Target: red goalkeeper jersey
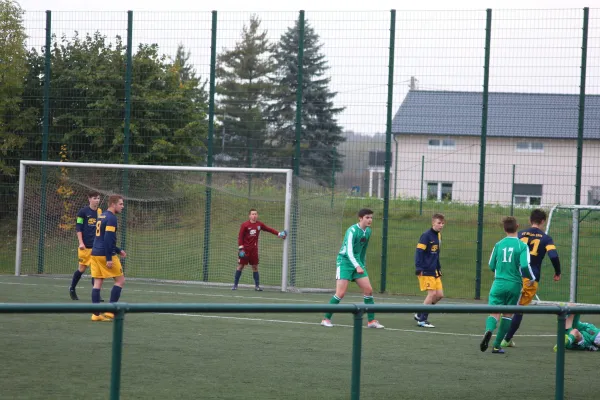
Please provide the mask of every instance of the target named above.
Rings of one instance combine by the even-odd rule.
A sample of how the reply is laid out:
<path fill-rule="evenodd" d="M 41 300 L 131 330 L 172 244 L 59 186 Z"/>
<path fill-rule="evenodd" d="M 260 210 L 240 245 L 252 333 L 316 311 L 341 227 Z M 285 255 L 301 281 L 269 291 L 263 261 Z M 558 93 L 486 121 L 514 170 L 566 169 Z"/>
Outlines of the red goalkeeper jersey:
<path fill-rule="evenodd" d="M 270 227 L 259 221 L 257 221 L 254 223 L 248 220 L 241 224 L 238 237 L 238 246 L 243 246 L 244 250 L 247 251 L 258 248 L 258 241 L 259 235 L 261 231 L 266 231 L 278 236 L 278 231 Z"/>

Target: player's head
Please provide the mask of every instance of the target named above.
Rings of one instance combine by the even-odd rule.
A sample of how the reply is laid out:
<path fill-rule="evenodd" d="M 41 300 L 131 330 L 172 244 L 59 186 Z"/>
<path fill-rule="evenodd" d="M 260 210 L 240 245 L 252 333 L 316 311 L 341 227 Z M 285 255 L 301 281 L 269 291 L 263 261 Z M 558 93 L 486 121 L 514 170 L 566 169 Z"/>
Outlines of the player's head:
<path fill-rule="evenodd" d="M 120 195 L 111 195 L 108 200 L 108 207 L 113 213 L 117 214 L 121 213 L 124 207 L 124 200 L 122 196 Z"/>
<path fill-rule="evenodd" d="M 531 224 L 540 225 L 544 224 L 547 219 L 547 215 L 546 212 L 540 209 L 535 209 L 531 212 L 530 217 L 530 222 Z"/>
<path fill-rule="evenodd" d="M 249 220 L 253 223 L 255 223 L 258 219 L 258 214 L 257 210 L 252 208 L 252 209 L 249 210 Z"/>
<path fill-rule="evenodd" d="M 435 213 L 432 217 L 432 227 L 436 232 L 440 232 L 444 227 L 445 223 L 445 217 L 443 214 L 439 213 Z"/>
<path fill-rule="evenodd" d="M 359 224 L 364 228 L 372 225 L 373 212 L 372 210 L 367 208 L 363 208 L 358 211 Z"/>
<path fill-rule="evenodd" d="M 100 194 L 99 192 L 94 190 L 90 190 L 87 195 L 90 207 L 95 209 L 96 208 L 97 208 L 100 202 Z"/>
<path fill-rule="evenodd" d="M 507 217 L 506 217 L 502 220 L 504 231 L 508 234 L 512 234 L 516 233 L 519 225 L 518 224 L 516 218 L 515 218 L 511 216 Z"/>

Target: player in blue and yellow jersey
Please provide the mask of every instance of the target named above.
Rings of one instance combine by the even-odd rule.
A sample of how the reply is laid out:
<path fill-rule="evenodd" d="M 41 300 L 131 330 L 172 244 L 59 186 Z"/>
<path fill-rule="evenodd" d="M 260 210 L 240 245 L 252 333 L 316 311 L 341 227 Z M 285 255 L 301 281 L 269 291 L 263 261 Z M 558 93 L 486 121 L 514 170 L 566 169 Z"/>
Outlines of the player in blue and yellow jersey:
<path fill-rule="evenodd" d="M 538 286 L 540 279 L 542 261 L 547 253 L 554 268 L 554 281 L 559 281 L 561 276 L 561 269 L 559 257 L 556 248 L 551 237 L 545 233 L 542 229 L 547 219 L 545 211 L 538 209 L 531 211 L 530 220 L 531 227 L 518 233 L 518 238 L 529 246 L 530 260 L 530 264 L 537 280 L 532 282 L 526 277 L 523 278 L 523 287 L 519 304 L 524 306 L 530 304 L 537 292 Z M 523 317 L 522 312 L 514 315 L 511 326 L 502 343 L 502 347 L 514 347 L 515 343 L 512 339 L 519 328 Z"/>
<path fill-rule="evenodd" d="M 76 232 L 78 240 L 78 269 L 74 272 L 69 292 L 72 300 L 79 300 L 76 291 L 76 287 L 86 269 L 90 266 L 92 249 L 96 232 L 96 226 L 97 218 L 101 215 L 102 211 L 99 207 L 100 199 L 100 193 L 93 190 L 88 192 L 88 199 L 89 205 L 79 210 L 76 221 Z M 93 286 L 93 277 L 92 284 Z"/>
<path fill-rule="evenodd" d="M 365 304 L 374 304 L 373 291 L 368 275 L 366 264 L 366 252 L 371 234 L 371 227 L 373 216 L 373 211 L 365 208 L 358 211 L 359 222 L 353 225 L 346 230 L 342 245 L 336 260 L 336 289 L 335 294 L 330 300 L 329 304 L 339 304 L 346 292 L 350 281 L 356 282 L 363 292 L 363 299 Z M 375 318 L 374 312 L 367 312 L 367 328 L 374 328 L 378 329 L 385 328 Z M 333 327 L 331 319 L 333 313 L 326 313 L 323 320 L 321 321 L 321 325 L 327 327 Z"/>
<path fill-rule="evenodd" d="M 415 260 L 416 274 L 418 278 L 421 291 L 428 291 L 424 303 L 433 305 L 440 301 L 443 297 L 443 292 L 441 266 L 439 257 L 441 246 L 441 232 L 445 225 L 445 218 L 443 214 L 436 213 L 432 217 L 432 228 L 422 234 L 417 245 L 415 256 Z M 413 315 L 419 327 L 431 328 L 435 326 L 428 321 L 428 313 L 418 313 Z"/>
<path fill-rule="evenodd" d="M 110 195 L 108 202 L 108 208 L 98 219 L 96 226 L 96 234 L 93 246 L 91 258 L 91 272 L 92 276 L 95 280 L 92 292 L 92 303 L 100 303 L 100 293 L 104 279 L 109 278 L 114 278 L 115 283 L 111 291 L 110 302 L 113 303 L 119 300 L 125 280 L 121 263 L 118 255 L 126 258 L 126 252 L 116 246 L 116 234 L 118 223 L 116 215 L 122 212 L 124 205 L 123 197 L 119 195 Z M 108 312 L 101 315 L 98 313 L 92 314 L 92 321 L 112 321 L 114 314 Z"/>

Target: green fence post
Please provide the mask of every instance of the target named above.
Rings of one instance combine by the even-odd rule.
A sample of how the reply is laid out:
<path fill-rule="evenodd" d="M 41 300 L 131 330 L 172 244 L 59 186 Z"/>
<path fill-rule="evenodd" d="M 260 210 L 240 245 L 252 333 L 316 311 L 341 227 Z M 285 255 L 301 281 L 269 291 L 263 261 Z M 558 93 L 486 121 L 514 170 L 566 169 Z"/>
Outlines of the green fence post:
<path fill-rule="evenodd" d="M 125 90 L 124 130 L 123 159 L 123 164 L 129 164 L 130 142 L 131 99 L 132 95 L 132 69 L 133 59 L 132 55 L 133 39 L 133 11 L 129 10 L 127 13 L 128 15 L 127 34 L 126 67 Z M 125 207 L 122 212 L 122 220 L 123 222 L 119 228 L 121 237 L 120 239 L 121 247 L 127 248 L 126 244 L 127 232 L 127 213 L 128 207 Z M 129 185 L 129 169 L 124 169 L 122 173 L 122 196 L 126 199 L 128 195 Z M 126 259 L 121 262 L 126 263 Z"/>
<path fill-rule="evenodd" d="M 421 179 L 420 196 L 419 215 L 422 215 L 423 207 L 423 195 L 424 175 L 424 155 L 422 155 L 421 170 Z"/>
<path fill-rule="evenodd" d="M 556 366 L 555 389 L 555 400 L 562 400 L 564 397 L 564 378 L 565 356 L 565 347 L 564 343 L 565 339 L 566 319 L 567 310 L 563 308 L 558 315 L 557 322 L 557 347 Z"/>
<path fill-rule="evenodd" d="M 46 10 L 46 33 L 45 50 L 44 83 L 43 129 L 42 150 L 42 161 L 48 161 L 49 129 L 50 95 L 51 54 L 51 10 Z M 44 272 L 45 244 L 45 225 L 46 205 L 47 167 L 43 166 L 41 180 L 40 219 L 38 249 L 38 275 Z"/>
<path fill-rule="evenodd" d="M 210 66 L 209 89 L 208 129 L 207 148 L 207 167 L 213 167 L 213 147 L 214 125 L 215 103 L 215 86 L 216 64 L 216 49 L 217 27 L 217 11 L 212 11 L 211 40 L 211 53 Z M 211 216 L 211 207 L 212 193 L 211 189 L 212 177 L 212 173 L 207 173 L 205 216 L 203 250 L 203 281 L 208 281 L 209 277 L 209 272 L 210 238 Z"/>
<path fill-rule="evenodd" d="M 380 293 L 384 293 L 386 289 L 387 273 L 387 261 L 388 229 L 390 190 L 391 149 L 392 123 L 393 91 L 395 36 L 396 10 L 392 9 L 390 12 L 390 32 L 389 43 L 388 66 L 387 110 L 386 127 L 385 158 L 384 175 L 384 188 L 383 211 L 381 263 L 381 274 Z"/>
<path fill-rule="evenodd" d="M 300 172 L 300 160 L 301 154 L 300 150 L 302 129 L 302 112 L 303 90 L 303 69 L 304 47 L 305 25 L 305 11 L 300 9 L 298 28 L 299 35 L 298 50 L 298 68 L 297 83 L 296 104 L 294 153 L 293 164 L 294 176 L 299 178 Z M 297 180 L 295 180 L 292 212 L 291 233 L 291 257 L 290 280 L 290 286 L 294 287 L 296 283 L 297 251 L 297 245 L 299 202 L 299 189 Z"/>
<path fill-rule="evenodd" d="M 482 266 L 483 234 L 484 204 L 485 198 L 484 196 L 485 180 L 486 145 L 487 135 L 488 100 L 489 78 L 490 56 L 491 33 L 492 13 L 492 9 L 487 9 L 485 49 L 484 72 L 482 107 L 481 140 L 480 169 L 479 185 L 478 216 L 477 242 L 476 259 L 476 276 L 475 299 L 480 299 L 481 291 L 481 273 Z"/>
<path fill-rule="evenodd" d="M 113 400 L 118 400 L 120 396 L 121 367 L 122 363 L 123 339 L 125 309 L 118 306 L 113 323 L 112 361 L 111 364 L 111 376 L 110 399 Z"/>
<path fill-rule="evenodd" d="M 585 100 L 586 84 L 587 52 L 588 32 L 589 8 L 587 7 L 583 9 L 584 11 L 582 41 L 580 84 L 578 123 L 577 154 L 576 169 L 575 200 L 575 205 L 580 205 L 582 170 L 583 141 L 584 127 Z"/>
<path fill-rule="evenodd" d="M 358 309 L 354 314 L 353 339 L 352 362 L 351 389 L 351 400 L 359 400 L 360 396 L 361 361 L 362 354 L 362 330 L 364 310 Z"/>
<path fill-rule="evenodd" d="M 511 195 L 511 202 L 510 215 L 513 216 L 514 214 L 514 195 L 515 175 L 515 164 L 513 164 L 512 167 L 512 176 Z"/>

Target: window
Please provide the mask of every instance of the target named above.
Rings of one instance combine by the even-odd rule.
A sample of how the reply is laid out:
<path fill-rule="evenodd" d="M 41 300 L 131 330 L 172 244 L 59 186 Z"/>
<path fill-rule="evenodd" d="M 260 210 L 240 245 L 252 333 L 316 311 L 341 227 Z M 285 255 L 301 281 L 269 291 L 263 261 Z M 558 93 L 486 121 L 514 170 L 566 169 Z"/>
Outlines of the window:
<path fill-rule="evenodd" d="M 544 146 L 542 142 L 517 142 L 516 145 L 516 150 L 519 152 L 543 152 L 544 148 Z"/>
<path fill-rule="evenodd" d="M 440 182 L 427 182 L 427 200 L 446 201 L 452 201 L 452 183 Z"/>
<path fill-rule="evenodd" d="M 513 191 L 514 196 L 513 199 L 515 204 L 525 206 L 537 206 L 541 205 L 542 195 L 542 185 L 530 184 L 514 184 Z"/>
<path fill-rule="evenodd" d="M 385 166 L 385 151 L 369 151 L 369 166 L 373 167 L 380 166 Z"/>
<path fill-rule="evenodd" d="M 428 147 L 432 149 L 451 149 L 455 148 L 455 140 L 453 139 L 429 139 L 428 143 Z"/>
<path fill-rule="evenodd" d="M 588 205 L 600 205 L 600 186 L 592 186 L 588 192 Z"/>

